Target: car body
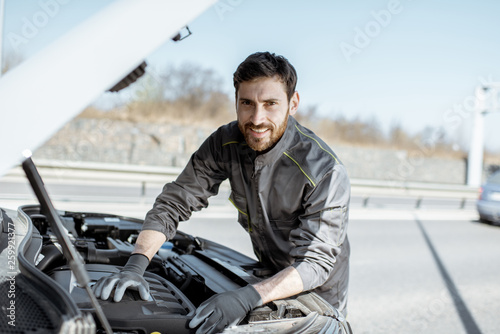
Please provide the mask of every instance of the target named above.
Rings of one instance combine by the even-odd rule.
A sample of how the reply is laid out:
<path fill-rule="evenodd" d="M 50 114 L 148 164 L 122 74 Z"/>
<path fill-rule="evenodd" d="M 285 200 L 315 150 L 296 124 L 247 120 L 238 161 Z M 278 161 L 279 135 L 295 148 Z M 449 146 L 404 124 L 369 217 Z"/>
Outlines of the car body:
<path fill-rule="evenodd" d="M 480 219 L 487 222 L 496 223 L 500 223 L 500 171 L 497 171 L 490 176 L 485 183 L 481 186 L 479 198 L 477 202 L 477 209 Z"/>

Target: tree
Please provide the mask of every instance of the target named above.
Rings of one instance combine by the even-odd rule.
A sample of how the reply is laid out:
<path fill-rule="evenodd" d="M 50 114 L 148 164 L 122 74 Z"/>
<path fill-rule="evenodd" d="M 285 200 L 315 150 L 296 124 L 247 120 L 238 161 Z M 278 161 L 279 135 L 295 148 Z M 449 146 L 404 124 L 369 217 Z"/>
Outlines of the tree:
<path fill-rule="evenodd" d="M 409 147 L 407 146 L 411 143 L 411 139 L 407 132 L 403 129 L 400 123 L 399 122 L 397 123 L 393 123 L 389 131 L 389 142 L 393 147 L 400 148 Z"/>
<path fill-rule="evenodd" d="M 222 92 L 222 80 L 215 73 L 212 69 L 204 69 L 197 65 L 187 63 L 177 67 L 170 67 L 165 74 L 159 76 L 161 79 L 161 83 L 163 90 L 164 98 L 169 101 L 173 101 L 185 103 L 189 108 L 194 109 L 199 108 L 211 98 L 213 94 L 217 94 Z"/>

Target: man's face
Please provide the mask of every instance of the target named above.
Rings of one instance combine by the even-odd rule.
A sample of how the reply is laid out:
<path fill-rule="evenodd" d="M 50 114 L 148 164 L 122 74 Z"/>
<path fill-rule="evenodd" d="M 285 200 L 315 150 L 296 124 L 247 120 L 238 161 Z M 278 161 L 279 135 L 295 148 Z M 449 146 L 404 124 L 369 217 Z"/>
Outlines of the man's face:
<path fill-rule="evenodd" d="M 251 81 L 241 82 L 236 98 L 236 106 L 238 125 L 240 130 L 243 134 L 248 145 L 255 151 L 264 151 L 270 148 L 282 137 L 287 125 L 288 115 L 294 115 L 298 107 L 299 99 L 297 91 L 288 102 L 284 84 L 276 77 L 261 77 Z"/>

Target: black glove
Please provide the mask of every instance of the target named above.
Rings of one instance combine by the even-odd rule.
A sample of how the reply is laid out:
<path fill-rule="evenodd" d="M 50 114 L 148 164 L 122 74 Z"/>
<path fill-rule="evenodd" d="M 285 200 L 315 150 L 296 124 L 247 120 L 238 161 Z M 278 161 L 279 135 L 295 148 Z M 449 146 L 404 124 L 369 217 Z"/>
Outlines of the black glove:
<path fill-rule="evenodd" d="M 149 259 L 144 254 L 132 254 L 126 264 L 120 272 L 99 279 L 93 287 L 93 290 L 97 298 L 107 300 L 114 288 L 115 290 L 113 301 L 117 302 L 121 301 L 126 289 L 129 288 L 139 291 L 140 297 L 144 300 L 148 300 L 149 296 L 149 286 L 143 277 L 145 271 L 149 263 Z"/>
<path fill-rule="evenodd" d="M 243 319 L 249 311 L 258 306 L 262 306 L 262 300 L 260 295 L 252 285 L 248 285 L 235 291 L 230 291 L 218 294 L 213 296 L 200 305 L 197 309 L 194 318 L 189 322 L 189 327 L 193 329 L 201 324 L 195 334 L 201 334 L 218 333 L 228 326 L 235 325 Z"/>

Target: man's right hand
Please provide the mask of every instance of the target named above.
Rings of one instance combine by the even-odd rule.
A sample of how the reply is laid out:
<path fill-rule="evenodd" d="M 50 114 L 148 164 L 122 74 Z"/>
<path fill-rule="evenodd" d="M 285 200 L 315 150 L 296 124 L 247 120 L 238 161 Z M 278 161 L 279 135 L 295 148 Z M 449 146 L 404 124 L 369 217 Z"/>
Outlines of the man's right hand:
<path fill-rule="evenodd" d="M 131 255 L 127 263 L 119 273 L 116 273 L 106 277 L 102 277 L 93 287 L 93 290 L 97 298 L 107 300 L 111 294 L 112 290 L 115 289 L 113 301 L 117 302 L 121 301 L 126 289 L 128 288 L 139 291 L 140 297 L 144 300 L 148 300 L 149 296 L 149 286 L 143 276 L 146 269 L 149 264 L 149 259 L 144 255 L 135 253 Z"/>

